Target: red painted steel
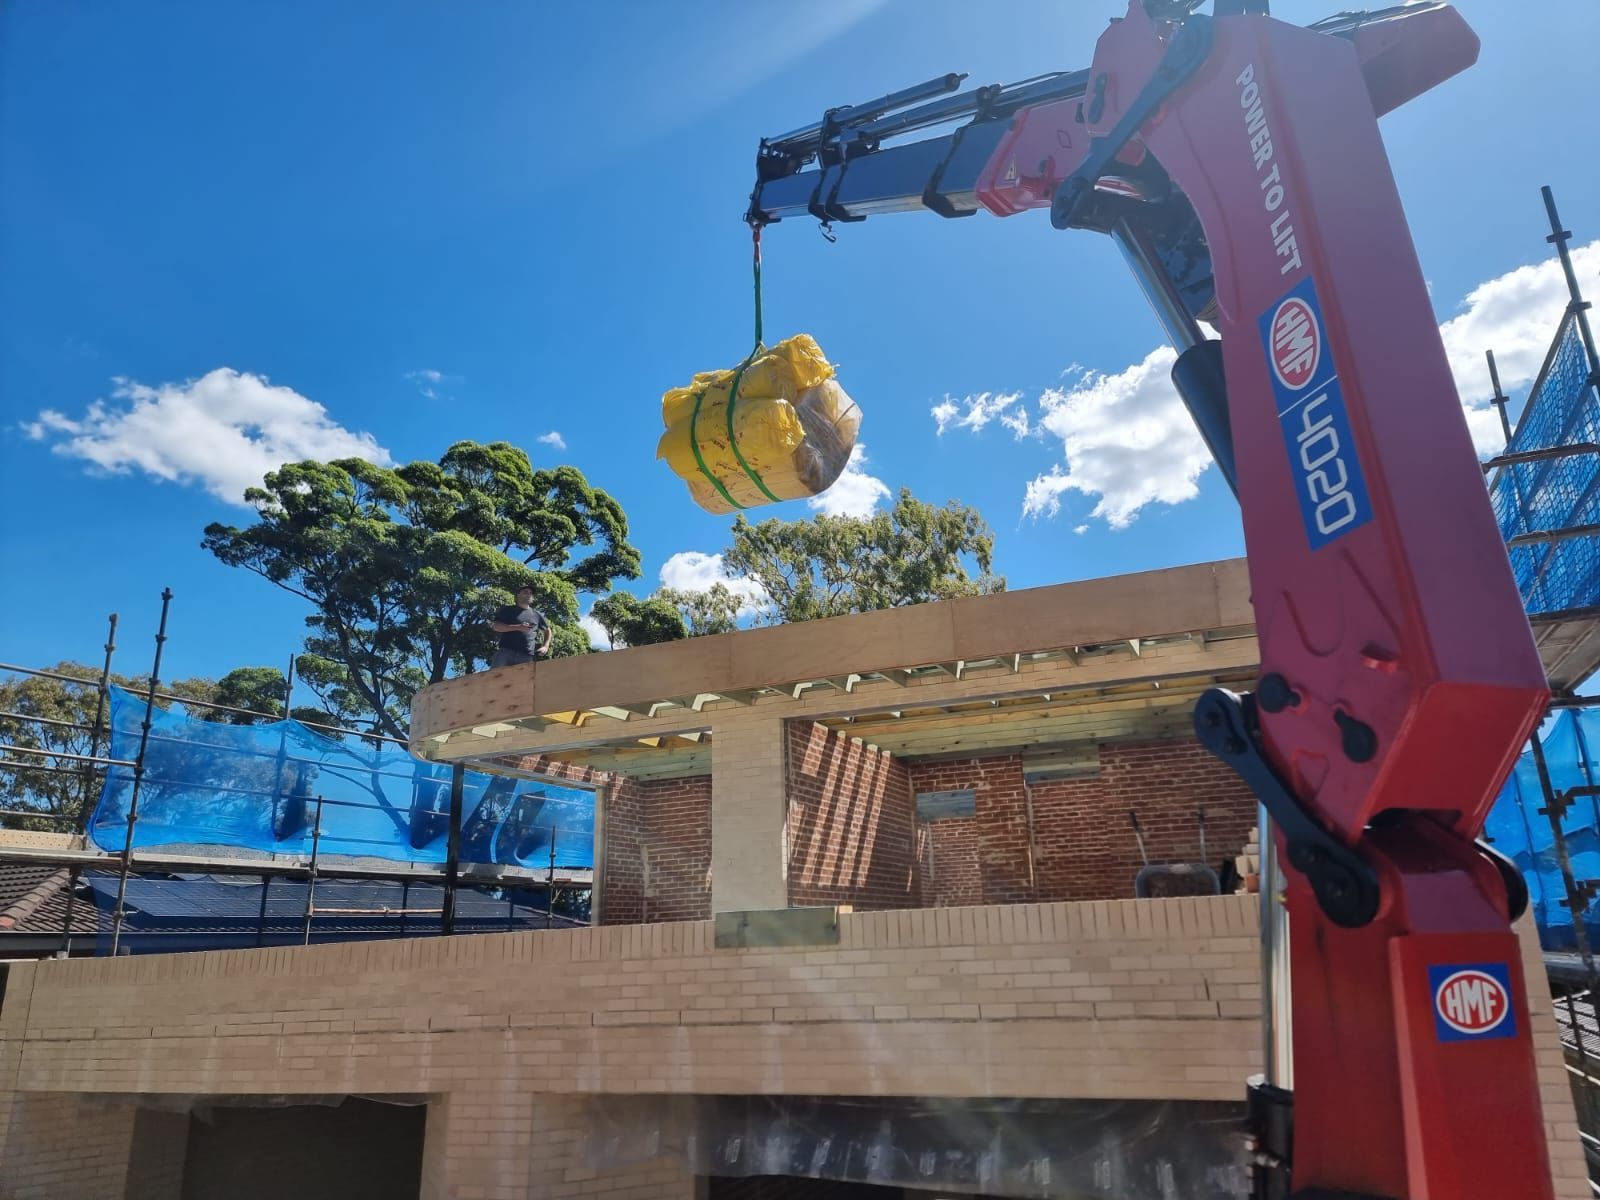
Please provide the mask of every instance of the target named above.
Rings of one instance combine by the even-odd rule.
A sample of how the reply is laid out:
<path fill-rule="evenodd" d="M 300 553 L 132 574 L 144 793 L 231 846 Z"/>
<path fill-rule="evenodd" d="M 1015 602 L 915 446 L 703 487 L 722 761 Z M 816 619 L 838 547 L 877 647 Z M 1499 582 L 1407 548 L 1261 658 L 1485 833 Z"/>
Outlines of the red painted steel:
<path fill-rule="evenodd" d="M 1207 61 L 1140 129 L 1138 139 L 1187 197 L 1204 227 L 1211 254 L 1263 674 L 1280 673 L 1300 697 L 1294 707 L 1261 716 L 1266 754 L 1322 825 L 1361 851 L 1380 876 L 1383 902 L 1376 920 L 1361 930 L 1338 929 L 1322 915 L 1303 876 L 1289 872 L 1295 1045 L 1295 1184 L 1417 1200 L 1535 1200 L 1552 1195 L 1525 993 L 1501 879 L 1472 846 L 1501 784 L 1548 700 L 1545 678 L 1481 477 L 1375 118 L 1473 62 L 1478 41 L 1454 11 L 1443 7 L 1339 39 L 1258 16 L 1216 17 Z M 980 201 L 999 216 L 1041 206 L 1149 83 L 1175 27 L 1151 20 L 1139 0 L 1099 40 L 1091 77 L 1104 76 L 1104 111 L 1080 124 L 1076 100 L 1019 112 L 979 184 Z M 1480 1014 L 1461 1029 L 1435 1021 L 1436 1008 Z M 1441 1000 L 1433 972 L 1470 966 Z M 1504 971 L 1507 1020 L 1492 1023 Z M 1361 725 L 1376 738 L 1370 757 L 1358 742 Z"/>

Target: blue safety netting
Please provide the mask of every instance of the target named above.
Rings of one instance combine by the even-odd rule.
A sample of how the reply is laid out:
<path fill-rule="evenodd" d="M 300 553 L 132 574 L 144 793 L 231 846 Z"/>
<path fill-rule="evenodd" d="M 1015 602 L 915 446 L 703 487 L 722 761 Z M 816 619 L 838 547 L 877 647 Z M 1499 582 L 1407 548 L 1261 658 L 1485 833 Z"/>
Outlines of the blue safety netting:
<path fill-rule="evenodd" d="M 1573 944 L 1573 917 L 1569 908 L 1555 836 L 1533 754 L 1525 750 L 1490 814 L 1485 826 L 1485 839 L 1517 864 L 1530 889 L 1530 904 L 1546 949 L 1570 949 Z M 1541 735 L 1552 791 L 1558 796 L 1570 788 L 1594 785 L 1600 778 L 1600 710 L 1564 709 L 1546 719 Z M 1578 795 L 1558 820 L 1575 879 L 1600 879 L 1600 797 Z M 1593 939 L 1600 933 L 1600 914 L 1591 912 L 1585 923 Z"/>
<path fill-rule="evenodd" d="M 429 864 L 446 862 L 452 770 L 417 759 L 401 746 L 327 736 L 293 720 L 241 727 L 204 721 L 175 709 L 154 711 L 139 792 L 133 847 L 209 852 L 218 848 L 309 857 L 319 797 L 322 803 L 318 854 Z M 594 801 L 587 790 L 466 771 L 464 784 L 459 856 L 461 862 L 541 868 L 556 867 L 593 866 Z M 127 814 L 135 780 L 132 766 L 113 766 L 109 770 L 88 831 L 99 848 L 120 853 L 127 837 Z M 136 760 L 146 708 L 144 699 L 116 687 L 110 690 L 111 759 Z"/>
<path fill-rule="evenodd" d="M 1516 538 L 1600 523 L 1600 453 L 1584 452 L 1501 467 L 1491 481 L 1491 497 L 1502 534 L 1509 544 Z M 1585 443 L 1600 445 L 1600 405 L 1576 318 L 1570 312 L 1562 322 L 1506 453 L 1545 450 Z M 1586 536 L 1509 545 L 1511 563 L 1527 610 L 1534 614 L 1571 610 L 1591 605 L 1600 593 L 1600 536 Z"/>

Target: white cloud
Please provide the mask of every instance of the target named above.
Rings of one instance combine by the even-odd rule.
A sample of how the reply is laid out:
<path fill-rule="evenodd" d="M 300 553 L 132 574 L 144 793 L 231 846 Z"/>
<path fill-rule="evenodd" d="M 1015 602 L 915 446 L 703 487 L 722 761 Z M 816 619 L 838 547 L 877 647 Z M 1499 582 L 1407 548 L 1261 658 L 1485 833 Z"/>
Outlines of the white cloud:
<path fill-rule="evenodd" d="M 246 488 L 260 485 L 266 473 L 292 461 L 358 458 L 386 465 L 393 459 L 369 432 L 352 432 L 332 420 L 323 406 L 287 387 L 271 385 L 265 377 L 219 367 L 198 379 L 152 387 L 119 377 L 111 397 L 126 406 L 95 400 L 79 419 L 47 409 L 23 429 L 34 440 L 51 440 L 54 453 L 88 462 L 92 467 L 114 475 L 141 472 L 163 481 L 200 484 L 218 498 L 240 505 Z"/>
<path fill-rule="evenodd" d="M 1538 373 L 1569 298 L 1559 261 L 1554 256 L 1538 264 L 1520 267 L 1479 285 L 1462 301 L 1462 311 L 1439 327 L 1477 450 L 1488 455 L 1503 449 L 1504 440 L 1497 414 L 1486 398 L 1493 393 L 1483 352 L 1493 350 L 1503 386 L 1509 393 L 1532 381 Z M 1573 264 L 1581 282 L 1593 288 L 1600 273 L 1600 239 L 1572 251 Z"/>
<path fill-rule="evenodd" d="M 998 419 L 1003 426 L 1011 430 L 1016 440 L 1021 440 L 1029 435 L 1031 431 L 1029 414 L 1026 408 L 1019 407 L 1013 411 L 1002 413 Z"/>
<path fill-rule="evenodd" d="M 1048 432 L 1061 440 L 1065 461 L 1027 482 L 1022 508 L 1024 517 L 1054 517 L 1060 513 L 1064 494 L 1075 491 L 1097 499 L 1090 515 L 1103 518 L 1114 529 L 1126 528 L 1150 502 L 1177 504 L 1198 495 L 1198 479 L 1212 460 L 1168 377 L 1175 351 L 1163 346 L 1119 373 L 1105 375 L 1073 365 L 1061 373 L 1067 386 L 1044 390 L 1035 422 L 1016 393 L 977 393 L 960 400 L 947 397 L 931 409 L 939 435 L 954 427 L 977 432 L 996 419 L 1019 438 Z M 1540 264 L 1518 268 L 1475 287 L 1440 330 L 1474 442 L 1481 455 L 1497 452 L 1504 444 L 1498 416 L 1485 399 L 1490 391 L 1483 351 L 1494 349 L 1504 388 L 1513 393 L 1536 377 L 1569 298 L 1558 260 L 1553 258 Z M 1600 271 L 1599 239 L 1572 252 L 1579 279 L 1592 284 Z M 1079 523 L 1073 531 L 1082 534 L 1089 526 Z"/>
<path fill-rule="evenodd" d="M 1037 516 L 1055 517 L 1060 512 L 1060 496 L 1073 486 L 1058 464 L 1044 474 L 1037 476 L 1026 485 L 1024 501 L 1022 511 L 1024 516 Z"/>
<path fill-rule="evenodd" d="M 567 449 L 567 445 L 561 433 L 556 430 L 536 437 L 537 442 L 549 446 L 558 451 L 563 451 Z"/>
<path fill-rule="evenodd" d="M 449 377 L 437 369 L 426 368 L 405 372 L 404 378 L 416 384 L 421 395 L 430 400 L 440 399 L 439 385 L 449 381 Z"/>
<path fill-rule="evenodd" d="M 1169 347 L 1158 347 L 1139 362 L 1114 375 L 1087 372 L 1067 389 L 1048 388 L 1040 398 L 1040 428 L 1061 440 L 1066 462 L 1028 483 L 1023 506 L 1023 516 L 1056 516 L 1065 492 L 1074 491 L 1099 498 L 1090 515 L 1100 517 L 1117 530 L 1130 524 L 1143 507 L 1153 502 L 1175 504 L 1192 498 L 1198 493 L 1197 479 L 1212 461 L 1168 375 L 1176 353 Z"/>
<path fill-rule="evenodd" d="M 663 587 L 685 592 L 705 592 L 720 582 L 740 599 L 739 618 L 751 617 L 763 610 L 769 603 L 767 595 L 759 583 L 749 577 L 731 575 L 721 554 L 708 554 L 697 551 L 682 551 L 672 555 L 661 568 L 659 580 Z"/>
<path fill-rule="evenodd" d="M 936 433 L 941 436 L 952 426 L 978 432 L 993 420 L 998 419 L 1014 431 L 1018 437 L 1025 436 L 1028 430 L 1028 419 L 1025 411 L 1021 413 L 1021 430 L 1017 429 L 1015 414 L 1008 421 L 1006 411 L 1021 399 L 1022 393 L 1017 391 L 1008 393 L 984 393 L 970 394 L 958 402 L 948 395 L 929 410 L 936 423 Z"/>
<path fill-rule="evenodd" d="M 866 473 L 863 469 L 868 461 L 864 444 L 858 443 L 853 448 L 844 471 L 831 486 L 807 501 L 810 508 L 828 516 L 847 516 L 862 517 L 872 514 L 880 501 L 889 497 L 890 489 L 882 480 Z"/>
<path fill-rule="evenodd" d="M 612 648 L 612 644 L 603 626 L 590 614 L 585 614 L 579 618 L 579 625 L 588 636 L 591 649 L 604 650 Z"/>

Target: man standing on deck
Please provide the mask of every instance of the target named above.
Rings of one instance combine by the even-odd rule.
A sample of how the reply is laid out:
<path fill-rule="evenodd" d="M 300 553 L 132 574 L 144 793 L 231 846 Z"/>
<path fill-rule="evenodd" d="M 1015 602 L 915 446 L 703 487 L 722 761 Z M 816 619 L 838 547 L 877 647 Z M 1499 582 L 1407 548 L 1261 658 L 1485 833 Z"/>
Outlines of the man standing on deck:
<path fill-rule="evenodd" d="M 515 591 L 515 603 L 498 609 L 489 625 L 499 637 L 499 644 L 490 664 L 491 669 L 535 661 L 547 657 L 554 632 L 543 614 L 532 606 L 534 592 L 532 586 L 524 585 Z"/>

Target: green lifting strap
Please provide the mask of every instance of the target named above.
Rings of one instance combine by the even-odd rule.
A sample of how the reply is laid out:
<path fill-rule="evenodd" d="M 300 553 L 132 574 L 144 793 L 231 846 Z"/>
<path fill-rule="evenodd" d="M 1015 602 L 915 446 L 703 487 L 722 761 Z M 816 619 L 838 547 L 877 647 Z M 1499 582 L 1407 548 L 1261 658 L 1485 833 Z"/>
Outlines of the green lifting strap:
<path fill-rule="evenodd" d="M 702 389 L 696 396 L 691 420 L 690 435 L 691 447 L 700 471 L 728 503 L 737 509 L 743 510 L 747 507 L 735 500 L 719 478 L 708 469 L 700 448 L 698 436 L 698 420 L 706 389 Z"/>
<path fill-rule="evenodd" d="M 753 278 L 754 282 L 755 344 L 750 354 L 737 370 L 731 386 L 726 416 L 729 443 L 739 464 L 747 476 L 768 499 L 776 503 L 781 501 L 767 486 L 759 474 L 752 469 L 740 451 L 734 432 L 734 413 L 740 383 L 748 366 L 763 349 L 762 297 L 761 278 L 761 226 L 753 223 Z"/>
<path fill-rule="evenodd" d="M 750 467 L 739 448 L 734 430 L 734 414 L 740 383 L 748 367 L 764 348 L 763 343 L 760 236 L 760 225 L 753 226 L 753 261 L 755 328 L 755 346 L 737 369 L 732 380 L 726 413 L 728 443 L 739 465 L 747 476 L 769 500 L 778 503 L 782 500 L 772 492 L 758 473 Z M 748 507 L 735 500 L 722 482 L 706 466 L 698 441 L 698 419 L 705 394 L 703 389 L 696 397 L 691 422 L 691 444 L 699 469 L 728 503 L 737 509 L 743 510 Z"/>

